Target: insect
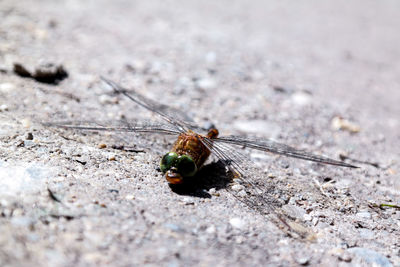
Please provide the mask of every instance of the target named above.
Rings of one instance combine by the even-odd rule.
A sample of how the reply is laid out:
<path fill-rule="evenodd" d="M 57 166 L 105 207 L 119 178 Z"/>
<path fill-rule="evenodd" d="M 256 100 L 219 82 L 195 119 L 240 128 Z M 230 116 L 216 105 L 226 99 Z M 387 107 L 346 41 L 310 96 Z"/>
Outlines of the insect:
<path fill-rule="evenodd" d="M 239 175 L 244 174 L 240 164 L 243 160 L 236 152 L 235 156 L 232 151 L 222 144 L 229 144 L 263 151 L 320 163 L 344 167 L 357 168 L 356 166 L 340 161 L 323 156 L 316 155 L 303 150 L 299 150 L 284 144 L 273 141 L 269 139 L 261 139 L 249 138 L 238 136 L 226 136 L 218 137 L 219 133 L 215 128 L 210 129 L 206 135 L 197 134 L 193 129 L 201 129 L 201 128 L 189 122 L 182 119 L 178 118 L 176 110 L 165 105 L 157 103 L 147 98 L 132 90 L 130 92 L 114 82 L 103 77 L 100 78 L 113 89 L 117 93 L 122 94 L 139 105 L 161 116 L 168 124 L 156 123 L 147 123 L 130 125 L 122 127 L 93 126 L 89 126 L 66 124 L 52 124 L 62 128 L 69 128 L 92 131 L 111 131 L 145 133 L 155 133 L 171 135 L 179 135 L 170 152 L 166 153 L 162 158 L 160 164 L 160 169 L 165 175 L 167 181 L 172 184 L 181 184 L 195 175 L 212 153 L 219 159 L 226 164 Z M 184 117 L 187 120 L 191 119 Z"/>
<path fill-rule="evenodd" d="M 319 163 L 352 168 L 357 168 L 356 166 L 326 157 L 317 155 L 303 150 L 299 150 L 287 145 L 267 139 L 252 138 L 237 136 L 219 136 L 218 130 L 214 128 L 209 129 L 207 134 L 203 135 L 195 131 L 203 128 L 197 126 L 183 113 L 173 108 L 156 102 L 145 97 L 133 90 L 127 90 L 114 82 L 103 77 L 100 78 L 112 88 L 116 93 L 121 94 L 140 106 L 150 111 L 159 115 L 167 123 L 137 123 L 124 126 L 75 125 L 77 123 L 49 123 L 48 125 L 57 127 L 91 131 L 110 131 L 144 133 L 155 133 L 169 135 L 176 135 L 177 139 L 174 144 L 171 150 L 163 156 L 160 162 L 160 168 L 168 182 L 173 185 L 184 184 L 191 180 L 206 161 L 212 153 L 232 171 L 236 177 L 242 177 L 246 174 L 243 165 L 246 165 L 246 158 L 240 153 L 232 149 L 231 146 L 246 147 L 257 150 L 315 162 Z M 268 207 L 269 211 L 275 213 L 279 219 L 281 221 L 288 226 L 281 217 L 270 205 L 270 201 L 262 197 L 261 202 Z"/>

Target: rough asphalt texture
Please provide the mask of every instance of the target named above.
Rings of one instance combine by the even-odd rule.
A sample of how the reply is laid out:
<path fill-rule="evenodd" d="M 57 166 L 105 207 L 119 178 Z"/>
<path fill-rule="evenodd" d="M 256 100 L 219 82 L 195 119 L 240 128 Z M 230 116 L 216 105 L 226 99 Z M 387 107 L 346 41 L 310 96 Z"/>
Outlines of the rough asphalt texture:
<path fill-rule="evenodd" d="M 325 266 L 400 266 L 400 209 L 393 207 L 378 208 L 380 204 L 400 205 L 400 5 L 398 1 L 309 1 L 301 3 L 289 1 L 178 1 L 25 1 L 1 0 L 0 8 L 0 266 L 136 266 L 145 264 L 155 266 L 294 266 L 298 265 Z M 114 95 L 98 78 L 101 74 L 162 103 L 174 106 L 189 114 L 200 125 L 215 124 L 221 133 L 271 137 L 279 141 L 338 159 L 340 153 L 365 162 L 379 163 L 379 168 L 358 162 L 360 169 L 347 169 L 294 160 L 239 148 L 239 152 L 248 155 L 256 168 L 246 174 L 268 196 L 272 196 L 288 216 L 314 233 L 313 238 L 299 239 L 288 236 L 266 215 L 240 201 L 242 185 L 232 186 L 239 199 L 227 190 L 233 185 L 216 183 L 187 194 L 173 192 L 157 169 L 159 160 L 173 142 L 173 138 L 155 135 L 138 136 L 134 135 L 80 132 L 44 127 L 41 122 L 90 120 L 105 121 L 159 119 L 121 96 Z M 17 75 L 12 69 L 17 62 L 32 74 L 48 62 L 63 67 L 69 76 L 56 85 Z M 200 174 L 205 180 L 222 172 L 212 168 Z M 128 145 L 139 151 L 113 149 L 112 145 Z"/>

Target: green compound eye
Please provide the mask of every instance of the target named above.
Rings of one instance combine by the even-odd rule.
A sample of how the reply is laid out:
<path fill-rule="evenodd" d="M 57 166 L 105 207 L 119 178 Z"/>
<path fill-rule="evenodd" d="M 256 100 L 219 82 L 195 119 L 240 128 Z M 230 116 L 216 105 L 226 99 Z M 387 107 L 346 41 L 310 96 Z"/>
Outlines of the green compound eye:
<path fill-rule="evenodd" d="M 170 153 L 165 154 L 162 159 L 160 165 L 160 167 L 161 171 L 165 173 L 166 172 L 173 166 L 178 158 L 178 157 L 177 153 L 173 152 L 168 152 Z"/>
<path fill-rule="evenodd" d="M 183 177 L 187 177 L 195 175 L 196 171 L 197 171 L 197 167 L 195 163 L 192 159 L 192 158 L 186 155 L 183 155 L 178 158 L 177 167 L 178 173 L 180 173 Z"/>

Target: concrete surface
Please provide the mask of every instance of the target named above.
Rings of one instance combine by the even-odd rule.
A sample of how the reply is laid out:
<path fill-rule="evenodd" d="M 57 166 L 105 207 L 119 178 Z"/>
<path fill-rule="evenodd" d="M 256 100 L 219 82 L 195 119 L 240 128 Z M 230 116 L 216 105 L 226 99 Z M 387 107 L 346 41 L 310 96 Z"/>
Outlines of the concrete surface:
<path fill-rule="evenodd" d="M 400 5 L 398 1 L 229 1 L 93 1 L 23 1 L 1 0 L 0 7 L 0 262 L 2 266 L 197 266 L 301 266 L 400 266 L 400 209 L 393 207 L 378 208 L 380 204 L 400 205 L 400 90 Z M 103 75 L 160 102 L 177 107 L 194 118 L 199 125 L 215 124 L 221 133 L 270 137 L 294 146 L 337 158 L 342 154 L 357 160 L 379 164 L 379 168 L 359 162 L 360 169 L 346 169 L 284 158 L 239 148 L 239 152 L 249 156 L 256 169 L 248 170 L 248 178 L 290 218 L 314 233 L 312 238 L 291 238 L 275 224 L 262 205 L 256 210 L 247 205 L 241 186 L 218 182 L 224 176 L 218 163 L 204 169 L 199 177 L 212 182 L 189 193 L 173 192 L 157 169 L 160 158 L 175 140 L 166 136 L 87 133 L 44 127 L 41 122 L 69 120 L 158 120 L 154 116 L 120 96 L 113 95 L 98 79 Z M 62 66 L 69 76 L 55 85 L 20 76 L 12 70 L 18 62 L 32 75 L 47 62 Z M 111 148 L 122 143 L 135 149 L 127 151 Z"/>

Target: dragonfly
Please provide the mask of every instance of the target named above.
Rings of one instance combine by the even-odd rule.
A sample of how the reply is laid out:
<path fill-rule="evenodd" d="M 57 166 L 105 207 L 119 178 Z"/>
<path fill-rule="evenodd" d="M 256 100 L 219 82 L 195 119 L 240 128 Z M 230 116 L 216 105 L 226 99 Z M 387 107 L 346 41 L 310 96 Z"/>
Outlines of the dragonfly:
<path fill-rule="evenodd" d="M 199 134 L 198 131 L 204 130 L 202 127 L 198 126 L 183 112 L 179 110 L 152 100 L 146 97 L 132 89 L 126 89 L 118 84 L 104 77 L 100 77 L 103 82 L 112 88 L 115 93 L 123 95 L 136 104 L 160 116 L 164 121 L 163 123 L 147 122 L 138 122 L 120 126 L 103 126 L 95 123 L 82 125 L 78 125 L 74 122 L 68 123 L 48 123 L 47 125 L 56 127 L 74 129 L 86 131 L 102 131 L 144 133 L 148 133 L 168 135 L 175 135 L 177 138 L 171 149 L 161 158 L 160 165 L 160 170 L 163 172 L 168 183 L 172 185 L 178 185 L 187 183 L 191 181 L 202 167 L 210 156 L 212 154 L 227 167 L 233 173 L 235 178 L 245 179 L 245 183 L 258 187 L 249 180 L 244 178 L 246 174 L 245 166 L 248 165 L 248 160 L 243 154 L 232 148 L 233 145 L 239 148 L 245 147 L 256 150 L 319 163 L 350 168 L 359 168 L 356 166 L 348 163 L 312 153 L 302 150 L 265 138 L 255 138 L 233 135 L 219 136 L 219 132 L 216 128 L 211 127 L 206 134 Z M 280 221 L 284 223 L 287 227 L 291 227 L 284 220 L 281 215 L 277 213 L 268 199 L 262 197 L 258 201 L 267 206 L 270 213 L 275 213 Z"/>

